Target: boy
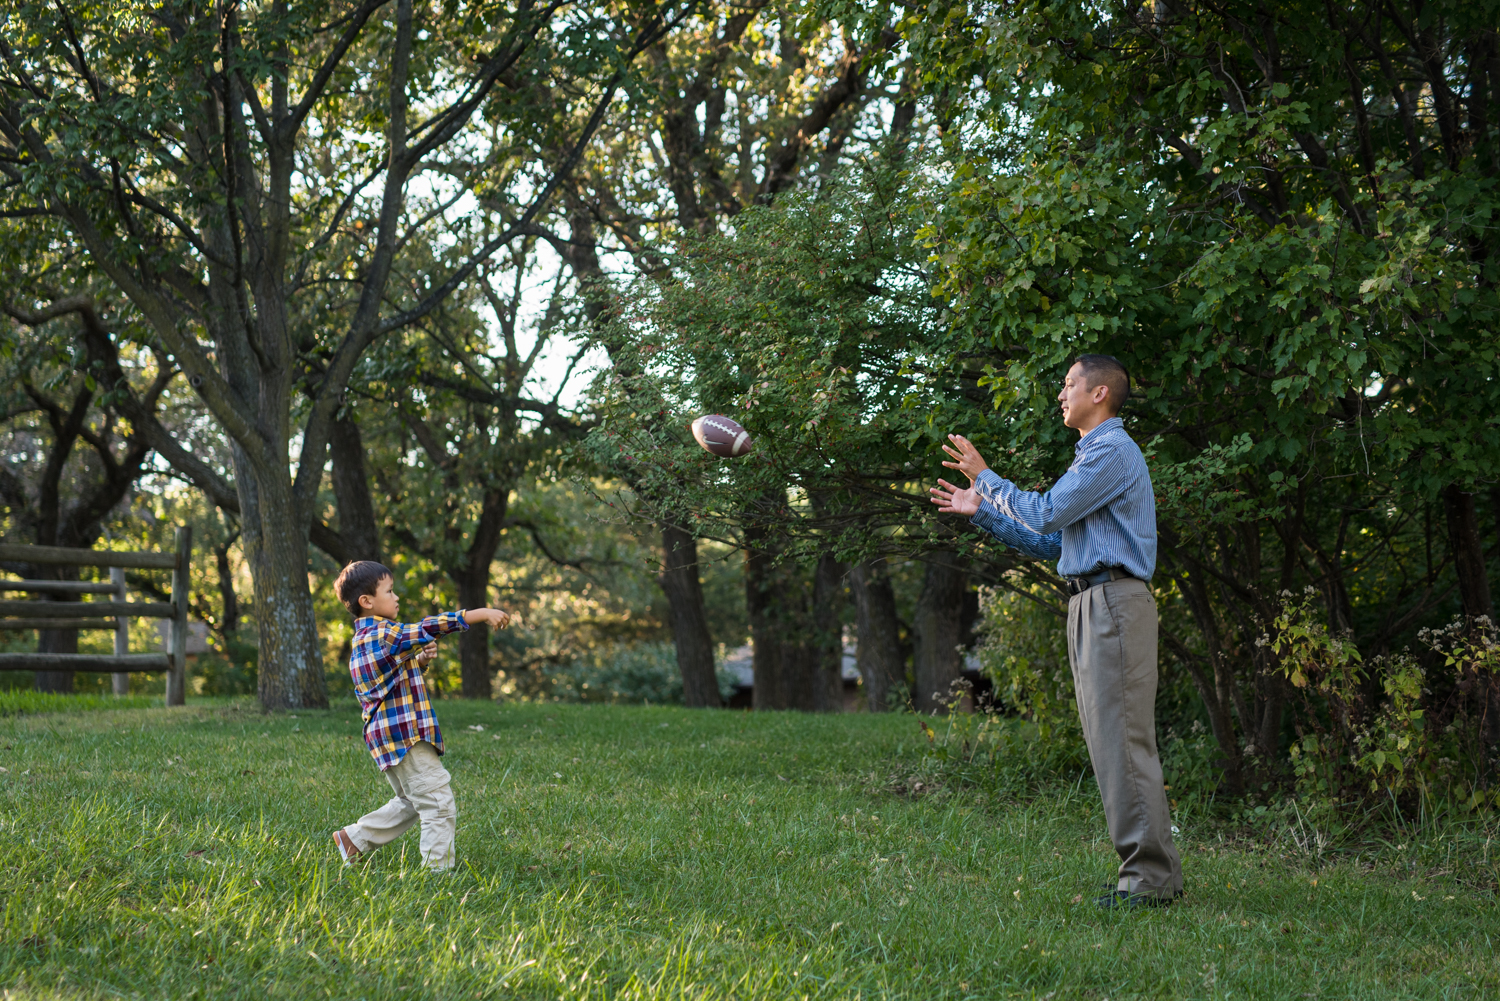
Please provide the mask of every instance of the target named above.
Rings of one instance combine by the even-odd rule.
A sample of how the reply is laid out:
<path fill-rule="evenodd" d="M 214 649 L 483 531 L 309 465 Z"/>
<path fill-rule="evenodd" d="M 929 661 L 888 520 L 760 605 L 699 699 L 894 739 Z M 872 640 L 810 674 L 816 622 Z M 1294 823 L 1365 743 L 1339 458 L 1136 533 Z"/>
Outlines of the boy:
<path fill-rule="evenodd" d="M 420 818 L 420 852 L 425 865 L 436 872 L 452 868 L 456 811 L 448 772 L 442 767 L 443 742 L 424 684 L 421 667 L 434 656 L 437 636 L 467 629 L 470 624 L 484 621 L 503 629 L 511 619 L 507 612 L 491 608 L 451 611 L 410 624 L 396 622 L 399 600 L 393 592 L 393 576 L 387 568 L 372 561 L 355 561 L 346 566 L 334 584 L 337 595 L 356 619 L 350 670 L 361 708 L 365 743 L 396 794 L 388 803 L 332 835 L 347 866 L 366 852 L 394 840 Z"/>

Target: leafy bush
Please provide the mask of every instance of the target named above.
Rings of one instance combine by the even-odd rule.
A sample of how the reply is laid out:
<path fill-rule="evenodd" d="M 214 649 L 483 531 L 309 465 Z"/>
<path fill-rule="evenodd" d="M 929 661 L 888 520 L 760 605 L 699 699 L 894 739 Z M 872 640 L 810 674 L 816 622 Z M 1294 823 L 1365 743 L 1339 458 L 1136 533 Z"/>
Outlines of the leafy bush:
<path fill-rule="evenodd" d="M 203 695 L 256 695 L 258 682 L 257 665 L 258 650 L 255 643 L 240 638 L 239 634 L 230 634 L 222 650 L 199 656 L 192 672 L 197 692 Z M 347 669 L 343 673 L 347 677 Z"/>
<path fill-rule="evenodd" d="M 1034 585 L 1021 591 L 990 587 L 981 590 L 978 632 L 982 640 L 976 651 L 981 671 L 993 681 L 994 697 L 1002 711 L 1015 714 L 1035 725 L 1039 737 L 1082 744 L 1081 725 L 1078 718 L 1066 640 L 1065 621 L 1049 608 L 1041 588 Z"/>
<path fill-rule="evenodd" d="M 1284 793 L 1292 792 L 1299 810 L 1324 819 L 1347 813 L 1350 806 L 1407 811 L 1454 809 L 1468 811 L 1500 808 L 1500 791 L 1491 780 L 1484 727 L 1500 667 L 1500 638 L 1487 618 L 1418 633 L 1424 650 L 1387 654 L 1366 662 L 1349 637 L 1331 632 L 1324 623 L 1315 588 L 1299 594 L 1282 591 L 1278 613 L 1256 642 L 1295 694 L 1288 712 L 1290 748 L 1245 746 L 1243 752 L 1256 777 L 1256 800 L 1248 810 L 1278 809 Z M 946 771 L 979 785 L 1014 791 L 1088 765 L 1067 655 L 1065 623 L 1044 604 L 1045 592 L 992 589 L 982 592 L 978 655 L 981 668 L 993 681 L 998 712 L 1018 719 L 953 716 L 935 730 L 922 723 L 933 755 Z M 1197 812 L 1210 808 L 1219 790 L 1221 749 L 1196 714 L 1200 707 L 1174 694 L 1174 678 L 1164 661 L 1158 707 L 1159 747 L 1170 798 L 1178 811 Z M 1036 772 L 1027 780 L 1008 775 L 1017 768 Z"/>
<path fill-rule="evenodd" d="M 931 731 L 932 753 L 941 761 L 966 773 L 965 778 L 999 793 L 1024 791 L 1050 779 L 1073 777 L 1090 767 L 1075 700 L 1064 620 L 1047 606 L 1045 591 L 1035 586 L 1025 591 L 990 588 L 981 591 L 980 644 L 977 651 L 981 669 L 992 681 L 998 712 L 1021 717 L 1007 722 L 995 717 L 982 722 L 951 717 L 943 733 Z M 1186 711 L 1188 703 L 1166 697 L 1158 701 L 1179 712 L 1161 721 L 1163 734 L 1159 746 L 1166 782 L 1175 807 L 1205 807 L 1213 800 L 1219 781 L 1217 746 L 1203 723 Z"/>
<path fill-rule="evenodd" d="M 579 702 L 679 704 L 683 702 L 683 686 L 673 643 L 660 642 L 611 647 L 601 654 L 575 659 L 547 676 L 545 689 L 536 694 L 562 701 Z M 718 677 L 721 694 L 726 700 L 734 692 L 733 675 L 720 669 Z"/>
<path fill-rule="evenodd" d="M 1418 639 L 1427 649 L 1423 656 L 1407 651 L 1374 659 L 1368 670 L 1348 639 L 1331 635 L 1313 608 L 1318 593 L 1310 587 L 1300 598 L 1283 591 L 1283 609 L 1262 641 L 1279 657 L 1281 670 L 1301 695 L 1290 754 L 1298 795 L 1310 805 L 1328 811 L 1354 800 L 1373 798 L 1415 808 L 1458 807 L 1465 810 L 1500 807 L 1500 792 L 1489 782 L 1483 728 L 1500 655 L 1495 629 L 1486 617 L 1469 624 L 1460 618 L 1441 630 L 1422 629 Z M 1381 680 L 1378 698 L 1372 698 L 1371 675 Z"/>

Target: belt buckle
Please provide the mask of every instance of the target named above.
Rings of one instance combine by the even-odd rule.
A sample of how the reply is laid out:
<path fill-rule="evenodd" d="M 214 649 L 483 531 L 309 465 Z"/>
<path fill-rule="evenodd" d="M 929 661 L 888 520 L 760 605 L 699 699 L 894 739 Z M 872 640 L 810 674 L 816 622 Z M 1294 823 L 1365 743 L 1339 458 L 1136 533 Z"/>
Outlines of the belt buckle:
<path fill-rule="evenodd" d="M 1086 577 L 1072 577 L 1068 579 L 1068 588 L 1070 596 L 1075 596 L 1082 593 L 1087 590 L 1090 584 Z"/>

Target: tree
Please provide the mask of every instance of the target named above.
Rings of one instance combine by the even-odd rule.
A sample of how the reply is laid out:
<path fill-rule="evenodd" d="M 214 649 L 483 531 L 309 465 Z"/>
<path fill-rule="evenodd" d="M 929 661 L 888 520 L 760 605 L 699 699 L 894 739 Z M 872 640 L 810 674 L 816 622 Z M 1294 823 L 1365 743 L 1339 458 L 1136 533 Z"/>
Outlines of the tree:
<path fill-rule="evenodd" d="M 261 702 L 272 708 L 326 703 L 306 570 L 306 545 L 341 402 L 357 363 L 377 340 L 426 316 L 535 220 L 578 161 L 636 57 L 694 8 L 643 3 L 594 7 L 565 4 L 420 9 L 410 0 L 362 0 L 350 7 L 331 4 L 207 5 L 189 1 L 162 7 L 89 8 L 15 2 L 4 6 L 7 30 L 0 42 L 0 167 L 6 180 L 6 212 L 56 218 L 150 324 L 150 338 L 171 356 L 233 444 L 234 480 L 245 550 L 254 573 Z M 462 237 L 434 271 L 408 272 L 408 248 L 439 245 L 438 235 Z M 503 208 L 501 229 L 487 230 L 490 214 L 470 215 L 461 200 L 476 189 Z"/>
<path fill-rule="evenodd" d="M 710 235 L 750 206 L 770 203 L 805 175 L 808 163 L 829 170 L 865 128 L 884 136 L 885 129 L 865 120 L 870 105 L 884 97 L 887 49 L 895 37 L 880 23 L 867 31 L 844 30 L 803 17 L 799 10 L 775 6 L 748 8 L 708 7 L 683 30 L 655 44 L 629 113 L 611 119 L 600 130 L 600 142 L 571 182 L 568 240 L 553 238 L 593 300 L 588 319 L 595 324 L 614 308 L 602 259 L 608 253 L 627 255 L 637 273 L 658 282 L 672 280 L 674 242 Z M 703 609 L 696 538 L 687 512 L 653 504 L 662 541 L 661 584 L 671 606 L 678 660 L 689 705 L 718 705 L 711 639 Z M 631 364 L 605 324 L 594 331 L 617 367 Z M 774 604 L 784 582 L 746 585 Z M 894 128 L 899 132 L 909 120 L 898 108 Z M 745 564 L 754 573 L 765 561 L 752 559 Z"/>
<path fill-rule="evenodd" d="M 50 227 L 29 231 L 7 222 L 3 270 L 6 298 L 0 300 L 0 311 L 7 319 L 0 328 L 0 376 L 6 463 L 0 466 L 0 499 L 4 503 L 7 536 L 37 545 L 90 548 L 102 537 L 104 522 L 130 495 L 152 451 L 143 434 L 121 412 L 118 395 L 110 391 L 115 379 L 125 379 L 122 363 L 106 329 L 138 326 L 141 320 L 126 305 L 94 296 L 105 289 L 71 246 Z M 131 365 L 141 407 L 153 414 L 177 371 L 158 353 L 140 352 Z M 77 629 L 40 629 L 39 652 L 76 653 Z M 34 579 L 76 579 L 77 569 L 17 564 L 8 568 Z M 37 672 L 36 685 L 42 691 L 72 691 L 74 672 Z M 55 300 L 36 309 L 31 304 L 39 295 Z"/>
<path fill-rule="evenodd" d="M 694 533 L 747 547 L 747 594 L 756 638 L 757 704 L 769 707 L 826 708 L 825 678 L 837 676 L 837 617 L 817 612 L 818 582 L 839 578 L 854 564 L 862 656 L 870 666 L 873 708 L 884 708 L 891 688 L 904 682 L 893 595 L 881 561 L 892 555 L 929 560 L 918 638 L 922 709 L 960 673 L 959 616 L 965 584 L 955 551 L 971 528 L 930 514 L 919 481 L 941 469 L 931 457 L 939 430 L 928 407 L 974 413 L 983 399 L 977 374 L 928 352 L 940 323 L 909 205 L 919 171 L 904 171 L 913 161 L 904 154 L 895 162 L 872 157 L 817 186 L 787 193 L 775 206 L 755 206 L 736 217 L 734 233 L 693 242 L 673 259 L 674 282 L 640 281 L 621 297 L 632 304 L 609 334 L 619 343 L 617 361 L 600 401 L 602 423 L 589 439 L 594 455 L 632 470 L 645 516 L 658 517 L 659 505 L 689 513 Z M 735 413 L 756 437 L 756 451 L 743 460 L 715 460 L 693 446 L 681 429 L 691 414 L 705 410 Z M 1003 554 L 982 571 L 992 578 L 1016 562 Z"/>
<path fill-rule="evenodd" d="M 567 272 L 557 269 L 546 308 L 532 325 L 524 316 L 527 286 L 537 279 L 536 238 L 523 236 L 494 266 L 482 269 L 466 294 L 458 295 L 399 338 L 384 343 L 360 370 L 343 420 L 358 430 L 354 414 L 361 414 L 378 441 L 373 479 L 383 499 L 385 534 L 399 546 L 441 568 L 453 583 L 461 607 L 482 607 L 491 604 L 491 566 L 507 530 L 528 532 L 541 552 L 563 565 L 582 565 L 549 548 L 538 520 L 512 509 L 512 499 L 523 484 L 562 443 L 581 432 L 582 421 L 560 403 L 583 352 L 577 351 L 549 399 L 534 399 L 538 365 L 564 321 Z M 467 698 L 490 698 L 493 673 L 489 626 L 479 624 L 460 636 L 461 694 Z M 364 493 L 347 507 L 373 510 L 366 478 L 351 475 L 346 491 Z M 486 307 L 496 327 L 487 330 Z M 341 518 L 347 502 L 339 498 Z"/>

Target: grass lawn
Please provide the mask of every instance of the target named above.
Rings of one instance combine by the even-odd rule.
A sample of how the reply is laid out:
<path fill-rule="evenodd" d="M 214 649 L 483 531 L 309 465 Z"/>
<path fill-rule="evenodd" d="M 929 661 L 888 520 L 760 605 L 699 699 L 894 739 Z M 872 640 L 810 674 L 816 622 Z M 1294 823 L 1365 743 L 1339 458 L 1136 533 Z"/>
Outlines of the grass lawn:
<path fill-rule="evenodd" d="M 917 727 L 911 716 L 810 716 L 631 707 L 438 703 L 459 807 L 458 871 L 434 877 L 416 867 L 416 830 L 355 868 L 342 869 L 329 834 L 389 796 L 360 739 L 354 707 L 270 718 L 243 704 L 0 717 L 1 986 L 11 998 L 799 998 L 1500 998 L 1499 933 L 1491 873 L 1460 881 L 1437 866 L 1369 870 L 1348 862 L 1320 867 L 1188 829 L 1181 836 L 1189 896 L 1166 911 L 1099 913 L 1088 903 L 1115 868 L 1091 785 L 1041 802 L 979 804 L 960 790 L 909 799 L 883 790 L 910 755 Z"/>

